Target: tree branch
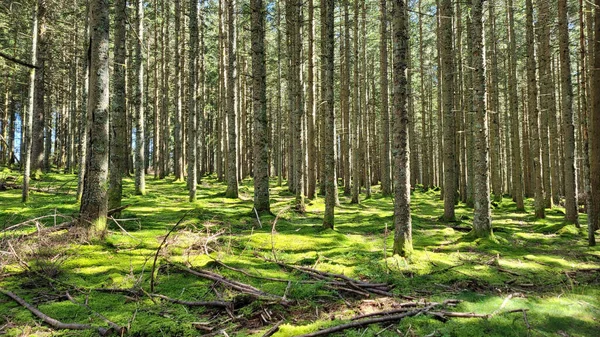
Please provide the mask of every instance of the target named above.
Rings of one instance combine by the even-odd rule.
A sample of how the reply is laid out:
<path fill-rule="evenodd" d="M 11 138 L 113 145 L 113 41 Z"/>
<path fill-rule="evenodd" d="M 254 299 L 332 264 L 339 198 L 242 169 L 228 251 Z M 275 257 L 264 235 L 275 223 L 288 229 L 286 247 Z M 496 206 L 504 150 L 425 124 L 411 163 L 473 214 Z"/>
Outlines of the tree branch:
<path fill-rule="evenodd" d="M 4 58 L 8 60 L 26 67 L 35 69 L 39 69 L 39 67 L 13 57 L 0 51 L 0 57 Z"/>

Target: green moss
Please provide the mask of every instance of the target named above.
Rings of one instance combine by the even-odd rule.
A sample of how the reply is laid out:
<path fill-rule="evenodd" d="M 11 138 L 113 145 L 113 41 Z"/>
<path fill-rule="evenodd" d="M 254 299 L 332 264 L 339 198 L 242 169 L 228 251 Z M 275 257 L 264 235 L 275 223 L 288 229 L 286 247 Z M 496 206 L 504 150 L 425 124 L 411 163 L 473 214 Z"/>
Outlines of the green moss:
<path fill-rule="evenodd" d="M 340 192 L 340 206 L 335 209 L 335 230 L 322 229 L 324 199 L 320 196 L 308 202 L 305 216 L 288 209 L 295 197 L 271 180 L 271 209 L 274 214 L 281 212 L 272 232 L 275 215 L 262 215 L 259 223 L 252 211 L 252 180 L 244 180 L 240 185 L 240 199 L 224 198 L 226 186 L 211 176 L 203 178 L 195 203 L 188 202 L 185 182 L 148 179 L 146 196 L 134 195 L 133 181 L 125 178 L 123 203 L 132 205 L 122 213 L 119 226 L 109 221 L 105 239 L 92 241 L 70 240 L 63 232 L 48 242 L 48 258 L 44 260 L 31 249 L 22 257 L 34 267 L 41 267 L 55 256 L 61 256 L 60 270 L 53 285 L 27 274 L 15 261 L 1 266 L 0 286 L 14 291 L 53 317 L 69 322 L 105 324 L 91 317 L 85 309 L 61 298 L 67 288 L 89 289 L 84 293 L 72 292 L 80 302 L 87 299 L 91 307 L 119 324 L 127 324 L 137 312 L 129 333 L 134 336 L 194 336 L 200 333 L 190 323 L 226 317 L 204 308 L 191 308 L 145 298 L 132 302 L 121 294 L 98 293 L 90 289 L 105 287 L 128 288 L 138 284 L 148 290 L 152 258 L 167 232 L 190 210 L 180 229 L 171 234 L 159 256 L 154 291 L 183 300 L 216 300 L 213 282 L 183 273 L 163 263 L 168 260 L 222 273 L 226 277 L 250 284 L 264 291 L 298 301 L 294 306 L 271 308 L 285 316 L 286 322 L 275 336 L 291 336 L 340 323 L 359 310 L 360 298 L 326 289 L 319 283 L 305 284 L 306 275 L 286 269 L 263 259 L 268 258 L 362 279 L 393 284 L 393 293 L 438 301 L 457 297 L 464 301 L 454 310 L 486 314 L 497 311 L 510 293 L 527 293 L 527 297 L 512 297 L 502 310 L 526 308 L 529 323 L 539 335 L 552 335 L 561 330 L 572 336 L 593 336 L 596 332 L 600 303 L 598 282 L 593 273 L 577 270 L 600 268 L 600 248 L 586 247 L 585 232 L 572 225 L 564 226 L 562 212 L 549 212 L 546 219 L 537 220 L 529 213 L 518 212 L 510 199 L 504 198 L 493 211 L 494 238 L 474 239 L 464 232 L 470 228 L 473 210 L 457 204 L 456 217 L 462 222 L 446 224 L 437 221 L 444 208 L 437 189 L 412 192 L 413 252 L 409 259 L 392 255 L 394 233 L 392 199 L 380 196 L 375 186 L 372 198 L 354 206 Z M 498 314 L 490 319 L 452 319 L 445 323 L 423 316 L 407 319 L 384 331 L 387 325 L 348 331 L 339 336 L 396 336 L 396 329 L 405 334 L 455 336 L 521 336 L 529 334 L 521 313 Z M 75 216 L 79 207 L 75 199 L 76 175 L 45 174 L 35 183 L 40 187 L 61 187 L 68 195 L 32 191 L 30 203 L 21 204 L 19 190 L 0 192 L 0 229 L 39 216 L 54 215 Z M 39 335 L 88 336 L 93 332 L 52 332 L 21 307 L 2 297 L 0 311 L 16 325 L 7 335 L 21 335 L 26 328 Z M 229 335 L 262 335 L 268 326 L 252 332 L 225 322 Z M 265 306 L 260 301 L 237 310 L 235 314 L 253 317 Z M 244 270 L 255 277 L 224 268 L 212 261 L 216 258 L 235 268 Z M 238 293 L 216 286 L 220 296 L 232 300 Z M 35 226 L 31 225 L 3 235 L 19 235 L 34 232 Z M 40 219 L 41 226 L 54 226 L 55 217 Z M 212 257 L 205 255 L 206 236 L 215 236 L 206 246 Z M 290 279 L 291 283 L 269 280 L 265 278 Z M 526 200 L 526 208 L 532 210 L 532 200 Z M 580 221 L 584 227 L 587 218 L 583 214 Z M 57 216 L 57 224 L 65 220 Z M 348 309 L 344 300 L 352 304 Z"/>

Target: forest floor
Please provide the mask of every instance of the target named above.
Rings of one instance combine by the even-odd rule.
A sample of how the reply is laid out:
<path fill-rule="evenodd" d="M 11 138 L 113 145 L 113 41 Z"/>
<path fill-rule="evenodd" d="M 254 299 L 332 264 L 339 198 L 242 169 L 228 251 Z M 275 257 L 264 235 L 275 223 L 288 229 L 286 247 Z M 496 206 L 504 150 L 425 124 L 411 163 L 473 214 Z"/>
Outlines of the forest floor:
<path fill-rule="evenodd" d="M 289 209 L 294 196 L 272 181 L 271 193 L 272 215 L 260 216 L 260 223 L 253 211 L 251 179 L 240 184 L 240 199 L 224 199 L 225 185 L 208 176 L 201 181 L 197 203 L 187 202 L 186 182 L 148 179 L 146 196 L 133 195 L 133 180 L 125 179 L 123 204 L 129 205 L 115 222 L 110 220 L 106 240 L 86 241 L 75 228 L 52 232 L 44 230 L 68 221 L 80 209 L 75 199 L 76 175 L 46 174 L 34 183 L 30 202 L 23 205 L 19 189 L 0 191 L 0 289 L 11 292 L 46 315 L 64 323 L 88 324 L 94 327 L 125 327 L 129 336 L 267 336 L 277 324 L 278 330 L 273 336 L 297 336 L 350 322 L 355 316 L 389 310 L 406 315 L 399 318 L 344 330 L 339 336 L 596 336 L 600 330 L 600 248 L 587 248 L 585 214 L 581 215 L 582 228 L 564 224 L 560 206 L 547 211 L 547 220 L 534 220 L 531 199 L 527 204 L 528 213 L 518 213 L 508 197 L 493 208 L 494 241 L 467 239 L 473 210 L 458 204 L 457 215 L 462 221 L 448 224 L 437 221 L 444 208 L 438 191 L 413 191 L 412 200 L 414 255 L 408 260 L 392 256 L 393 228 L 392 198 L 382 198 L 376 189 L 372 198 L 353 206 L 340 192 L 340 206 L 336 208 L 336 230 L 322 230 L 323 197 L 307 201 L 307 213 L 299 216 Z M 98 330 L 56 330 L 9 297 L 0 294 L 0 336 L 94 336 Z M 18 174 L 6 170 L 0 174 L 0 181 Z M 34 218 L 40 218 L 11 229 L 6 228 Z M 151 277 L 156 254 L 156 270 Z M 208 300 L 214 303 L 189 303 Z M 180 225 L 168 234 L 181 219 Z"/>

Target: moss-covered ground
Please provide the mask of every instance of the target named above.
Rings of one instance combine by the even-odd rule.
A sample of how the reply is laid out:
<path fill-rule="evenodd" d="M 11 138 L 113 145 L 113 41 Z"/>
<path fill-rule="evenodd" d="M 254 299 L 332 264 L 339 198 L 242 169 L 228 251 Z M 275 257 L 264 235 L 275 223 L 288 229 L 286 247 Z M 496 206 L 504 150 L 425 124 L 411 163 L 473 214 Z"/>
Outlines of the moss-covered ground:
<path fill-rule="evenodd" d="M 600 249 L 586 247 L 586 215 L 581 214 L 582 229 L 562 223 L 563 214 L 560 207 L 549 210 L 546 220 L 534 220 L 532 203 L 529 199 L 526 213 L 516 212 L 514 203 L 507 197 L 493 209 L 494 240 L 468 240 L 472 210 L 461 204 L 457 206 L 457 216 L 463 221 L 450 224 L 438 222 L 444 208 L 438 191 L 415 190 L 412 195 L 414 254 L 409 260 L 391 255 L 393 235 L 393 226 L 391 198 L 383 198 L 375 188 L 372 198 L 353 205 L 340 193 L 340 206 L 336 208 L 336 230 L 322 230 L 323 197 L 308 201 L 307 214 L 299 215 L 288 209 L 294 198 L 288 191 L 272 182 L 271 205 L 274 214 L 280 214 L 273 232 L 274 215 L 262 215 L 259 224 L 253 211 L 251 180 L 245 180 L 240 186 L 240 199 L 224 199 L 225 184 L 207 176 L 201 182 L 197 203 L 188 203 L 185 182 L 148 179 L 146 196 L 133 195 L 133 181 L 125 178 L 123 204 L 131 204 L 117 219 L 121 228 L 111 221 L 105 240 L 87 240 L 71 230 L 23 239 L 17 236 L 37 231 L 33 224 L 0 233 L 0 288 L 12 291 L 50 316 L 61 321 L 105 325 L 84 306 L 72 303 L 65 296 L 67 291 L 77 300 L 112 321 L 128 327 L 130 336 L 198 336 L 217 326 L 231 336 L 260 336 L 278 321 L 284 321 L 275 336 L 293 336 L 341 323 L 357 314 L 391 307 L 389 303 L 406 301 L 400 296 L 409 296 L 429 301 L 462 300 L 452 311 L 494 314 L 491 318 L 451 318 L 446 323 L 424 314 L 397 322 L 342 332 L 340 336 L 570 336 L 600 336 Z M 99 292 L 98 288 L 130 288 L 137 285 L 148 291 L 154 254 L 167 233 L 189 211 L 188 215 L 166 241 L 159 258 L 154 292 L 187 301 L 229 299 L 234 292 L 169 266 L 168 261 L 215 272 L 294 301 L 287 307 L 261 300 L 240 307 L 229 315 L 219 310 L 173 304 L 143 296 L 135 298 L 126 294 Z M 28 219 L 52 215 L 75 216 L 79 208 L 75 199 L 76 179 L 75 175 L 47 174 L 33 184 L 38 190 L 31 193 L 31 201 L 25 204 L 20 202 L 20 190 L 0 191 L 0 230 Z M 299 283 L 303 277 L 264 260 L 273 257 L 286 263 L 307 266 L 364 280 L 392 283 L 395 298 L 362 298 L 324 288 L 320 283 Z M 0 295 L 0 333 L 9 336 L 75 336 L 96 335 L 93 331 L 54 331 L 8 297 Z M 52 216 L 38 220 L 40 225 L 49 227 L 66 220 Z M 245 271 L 248 275 L 217 265 L 216 260 Z M 287 282 L 256 278 L 249 275 L 292 280 Z M 527 308 L 526 314 L 508 311 Z M 5 170 L 4 177 L 17 174 Z M 53 187 L 52 193 L 42 192 Z"/>

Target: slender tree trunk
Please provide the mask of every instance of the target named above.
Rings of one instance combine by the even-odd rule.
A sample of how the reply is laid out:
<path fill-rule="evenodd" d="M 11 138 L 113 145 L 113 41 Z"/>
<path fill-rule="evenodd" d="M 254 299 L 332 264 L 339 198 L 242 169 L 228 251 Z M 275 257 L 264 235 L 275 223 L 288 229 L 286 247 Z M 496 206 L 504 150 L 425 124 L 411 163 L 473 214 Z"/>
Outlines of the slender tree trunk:
<path fill-rule="evenodd" d="M 112 109 L 110 117 L 110 161 L 108 201 L 108 209 L 113 209 L 121 206 L 122 192 L 122 178 L 125 168 L 126 155 L 125 151 L 126 147 L 126 95 L 125 86 L 126 70 L 125 66 L 126 52 L 126 0 L 119 0 L 115 2 L 115 28 L 114 57 L 113 88 Z"/>
<path fill-rule="evenodd" d="M 491 209 L 490 204 L 490 188 L 488 176 L 489 168 L 488 121 L 487 112 L 485 108 L 485 81 L 483 51 L 483 26 L 482 22 L 483 0 L 472 0 L 471 4 L 473 39 L 473 104 L 475 116 L 474 121 L 475 132 L 474 169 L 474 206 L 473 230 L 476 237 L 487 237 L 492 236 Z"/>
<path fill-rule="evenodd" d="M 88 146 L 88 134 L 87 113 L 88 97 L 90 78 L 90 43 L 90 24 L 89 22 L 90 6 L 88 1 L 86 8 L 85 40 L 84 49 L 86 52 L 83 63 L 84 71 L 83 87 L 81 105 L 77 108 L 80 109 L 79 126 L 79 160 L 78 183 L 76 200 L 80 203 L 83 193 L 85 180 Z"/>
<path fill-rule="evenodd" d="M 555 113 L 555 103 L 552 93 L 554 89 L 552 82 L 551 63 L 550 36 L 550 7 L 548 1 L 537 1 L 538 17 L 535 29 L 538 39 L 538 46 L 537 55 L 539 79 L 539 107 L 540 129 L 539 127 L 540 148 L 542 159 L 543 198 L 545 207 L 552 208 L 552 202 L 551 197 L 552 193 L 551 186 L 551 167 L 550 160 L 551 144 L 549 136 L 549 122 L 551 114 Z"/>
<path fill-rule="evenodd" d="M 141 195 L 145 195 L 145 172 L 144 168 L 145 162 L 145 156 L 144 152 L 145 146 L 144 130 L 145 122 L 143 101 L 144 85 L 144 74 L 142 44 L 144 27 L 143 26 L 144 14 L 143 0 L 137 0 L 136 8 L 137 12 L 136 42 L 135 51 L 134 66 L 136 77 L 136 81 L 134 89 L 133 105 L 135 110 L 136 117 L 135 160 L 135 193 Z"/>
<path fill-rule="evenodd" d="M 109 122 L 109 6 L 107 0 L 91 0 L 90 5 L 90 28 L 91 34 L 90 39 L 91 43 L 89 51 L 90 59 L 90 82 L 88 104 L 88 148 L 86 168 L 82 200 L 80 211 L 80 219 L 83 225 L 89 228 L 90 234 L 103 236 L 106 228 L 107 204 L 106 186 L 108 171 Z"/>
<path fill-rule="evenodd" d="M 182 109 L 182 101 L 181 97 L 182 93 L 182 77 L 180 39 L 181 30 L 180 26 L 181 16 L 181 0 L 175 0 L 175 45 L 174 49 L 175 55 L 175 77 L 174 82 L 175 86 L 174 91 L 175 111 L 174 126 L 174 168 L 175 178 L 178 182 L 184 180 L 183 156 Z"/>
<path fill-rule="evenodd" d="M 198 0 L 189 0 L 189 32 L 190 36 L 189 43 L 189 65 L 188 73 L 189 77 L 188 84 L 188 94 L 187 145 L 187 183 L 189 191 L 189 201 L 193 203 L 196 199 L 197 179 L 196 162 L 197 158 L 196 147 L 196 111 L 197 107 L 196 102 L 196 92 L 197 88 L 196 83 L 197 76 L 196 71 L 196 67 L 198 54 L 197 50 L 198 42 Z"/>
<path fill-rule="evenodd" d="M 45 113 L 46 108 L 45 104 L 46 74 L 46 61 L 48 49 L 47 4 L 47 0 L 37 0 L 38 33 L 37 40 L 37 60 L 36 64 L 38 68 L 35 73 L 35 98 L 34 102 L 35 106 L 33 110 L 32 141 L 31 164 L 33 173 L 38 176 L 44 167 L 44 156 L 45 146 L 44 142 L 45 126 Z"/>
<path fill-rule="evenodd" d="M 390 158 L 390 129 L 388 99 L 388 51 L 387 47 L 388 43 L 387 22 L 387 0 L 380 0 L 380 76 L 381 98 L 381 156 L 381 190 L 383 195 L 388 197 L 392 193 L 391 189 L 390 167 L 391 167 Z"/>
<path fill-rule="evenodd" d="M 236 49 L 237 39 L 235 28 L 235 21 L 234 2 L 237 0 L 227 0 L 225 3 L 227 14 L 228 40 L 227 39 L 228 49 L 227 83 L 227 100 L 226 107 L 227 111 L 228 141 L 227 189 L 225 195 L 229 198 L 238 198 L 238 177 L 237 154 L 237 128 L 236 111 L 235 107 L 236 103 L 235 94 L 237 65 L 237 53 Z"/>
<path fill-rule="evenodd" d="M 196 116 L 197 118 L 196 144 L 197 150 L 196 156 L 197 182 L 199 183 L 206 170 L 206 163 L 205 124 L 205 90 L 205 57 L 204 26 L 205 22 L 204 11 L 204 5 L 201 1 L 199 13 L 199 31 L 200 39 L 198 56 L 199 54 L 199 63 L 198 67 L 199 71 L 198 78 L 198 100 Z"/>
<path fill-rule="evenodd" d="M 590 247 L 595 245 L 594 232 L 592 232 L 600 226 L 600 43 L 596 43 L 600 37 L 600 9 L 600 0 L 595 0 L 595 4 L 596 8 L 594 18 L 594 38 L 593 53 L 594 64 L 591 79 L 591 95 L 593 107 L 591 114 L 590 133 L 590 156 L 590 183 L 591 187 L 589 220 L 588 218 L 589 242 Z"/>
<path fill-rule="evenodd" d="M 571 76 L 571 69 L 569 47 L 568 18 L 567 0 L 558 0 L 558 31 L 559 38 L 561 74 L 563 95 L 562 100 L 562 108 L 563 122 L 562 129 L 565 140 L 564 162 L 565 190 L 565 206 L 566 210 L 565 221 L 579 225 L 578 221 L 577 184 L 575 160 L 575 132 L 573 110 L 573 92 Z"/>
<path fill-rule="evenodd" d="M 394 220 L 395 228 L 393 253 L 406 257 L 412 253 L 412 230 L 410 204 L 410 167 L 409 130 L 408 97 L 407 78 L 409 37 L 408 32 L 408 20 L 406 4 L 405 0 L 393 0 L 392 14 L 393 40 L 393 75 L 392 127 L 393 141 L 392 152 L 394 160 Z"/>
<path fill-rule="evenodd" d="M 252 0 L 250 5 L 251 11 L 251 33 L 253 104 L 254 119 L 253 124 L 254 131 L 253 154 L 254 201 L 254 208 L 259 213 L 270 213 L 269 190 L 269 179 L 268 170 L 269 166 L 268 147 L 268 135 L 267 131 L 268 125 L 266 103 L 266 84 L 265 53 L 264 42 L 265 38 L 264 11 L 264 5 L 262 0 Z"/>
<path fill-rule="evenodd" d="M 511 141 L 512 163 L 512 195 L 516 203 L 517 211 L 524 211 L 523 179 L 520 136 L 519 130 L 519 126 L 522 122 L 519 118 L 519 108 L 517 82 L 517 74 L 516 39 L 514 27 L 514 15 L 513 0 L 507 0 L 507 8 L 509 24 L 508 25 L 508 56 L 509 62 L 508 79 L 509 105 L 511 124 Z M 524 146 L 528 145 L 524 141 Z"/>
<path fill-rule="evenodd" d="M 442 0 L 440 10 L 440 49 L 442 80 L 443 123 L 443 142 L 444 184 L 443 192 L 444 206 L 444 213 L 443 217 L 445 221 L 455 221 L 455 208 L 457 188 L 456 185 L 456 158 L 455 119 L 453 99 L 454 93 L 454 65 L 452 52 L 453 36 L 453 30 L 452 21 L 453 15 L 452 0 Z"/>
<path fill-rule="evenodd" d="M 533 159 L 533 174 L 535 181 L 535 217 L 544 219 L 545 215 L 544 207 L 545 208 L 542 176 L 539 123 L 539 112 L 537 106 L 536 62 L 534 52 L 533 12 L 532 0 L 526 0 L 526 28 L 527 62 L 527 74 L 528 108 L 530 128 L 530 154 Z"/>
<path fill-rule="evenodd" d="M 500 129 L 500 106 L 498 86 L 499 86 L 498 73 L 497 41 L 496 34 L 496 18 L 495 11 L 496 1 L 492 0 L 488 0 L 489 38 L 486 39 L 489 45 L 490 59 L 490 72 L 489 93 L 488 92 L 490 112 L 489 113 L 490 126 L 491 166 L 493 168 L 491 171 L 492 193 L 494 201 L 498 202 L 502 200 L 502 183 L 501 168 L 504 166 L 501 164 Z"/>
<path fill-rule="evenodd" d="M 316 107 L 314 94 L 316 89 L 314 81 L 314 11 L 313 0 L 308 0 L 308 25 L 307 29 L 308 35 L 308 46 L 307 93 L 307 100 L 306 104 L 307 110 L 307 146 L 308 152 L 307 183 L 307 197 L 312 200 L 315 196 L 317 174 L 316 171 L 316 157 L 315 130 L 315 119 Z M 346 175 L 343 176 L 347 179 Z"/>
<path fill-rule="evenodd" d="M 421 124 L 423 145 L 421 152 L 421 163 L 423 175 L 422 183 L 425 190 L 429 189 L 432 185 L 431 181 L 432 173 L 430 169 L 430 163 L 429 159 L 430 155 L 429 139 L 428 118 L 429 114 L 427 110 L 427 104 L 425 84 L 425 73 L 424 48 L 423 23 L 422 4 L 422 0 L 419 0 L 418 4 L 419 16 L 419 55 L 420 77 L 421 112 L 422 120 Z M 382 83 L 382 102 L 384 97 L 383 93 L 384 87 Z M 382 166 L 386 164 L 382 160 Z M 382 109 L 382 116 L 385 112 Z M 386 99 L 387 101 L 387 95 L 385 95 Z"/>
<path fill-rule="evenodd" d="M 158 34 L 159 25 L 158 22 L 158 0 L 154 0 L 154 15 L 155 19 L 154 26 L 154 44 L 153 53 L 154 57 L 153 76 L 154 80 L 153 93 L 154 102 L 153 103 L 153 117 L 154 121 L 153 125 L 153 160 L 154 178 L 163 178 L 161 158 L 162 160 L 161 147 L 160 116 L 161 116 L 159 108 L 159 59 L 158 57 L 160 49 Z"/>
<path fill-rule="evenodd" d="M 359 89 L 360 85 L 359 72 L 359 64 L 358 60 L 359 50 L 359 40 L 358 36 L 359 32 L 358 28 L 359 16 L 359 0 L 355 0 L 354 9 L 354 69 L 353 78 L 352 113 L 351 127 L 352 147 L 352 194 L 351 203 L 359 203 L 360 185 L 361 187 L 360 176 L 361 168 L 359 135 L 360 129 L 359 125 L 360 117 L 360 102 Z"/>
<path fill-rule="evenodd" d="M 22 202 L 27 202 L 29 198 L 29 184 L 32 162 L 32 136 L 33 114 L 35 107 L 35 77 L 36 69 L 32 67 L 29 71 L 29 90 L 27 111 L 23 120 L 24 147 L 24 151 L 22 156 L 24 169 L 23 177 L 22 198 Z M 33 13 L 32 24 L 32 48 L 31 65 L 37 65 L 37 53 L 38 31 L 38 7 L 36 3 Z"/>
<path fill-rule="evenodd" d="M 325 204 L 325 211 L 323 221 L 323 228 L 334 228 L 334 210 L 336 203 L 335 160 L 334 151 L 334 129 L 335 125 L 334 112 L 334 20 L 335 0 L 321 0 L 321 88 L 322 92 L 321 96 L 322 100 L 320 104 L 322 110 L 322 114 L 325 118 L 323 147 L 324 151 L 324 169 L 326 197 Z"/>

